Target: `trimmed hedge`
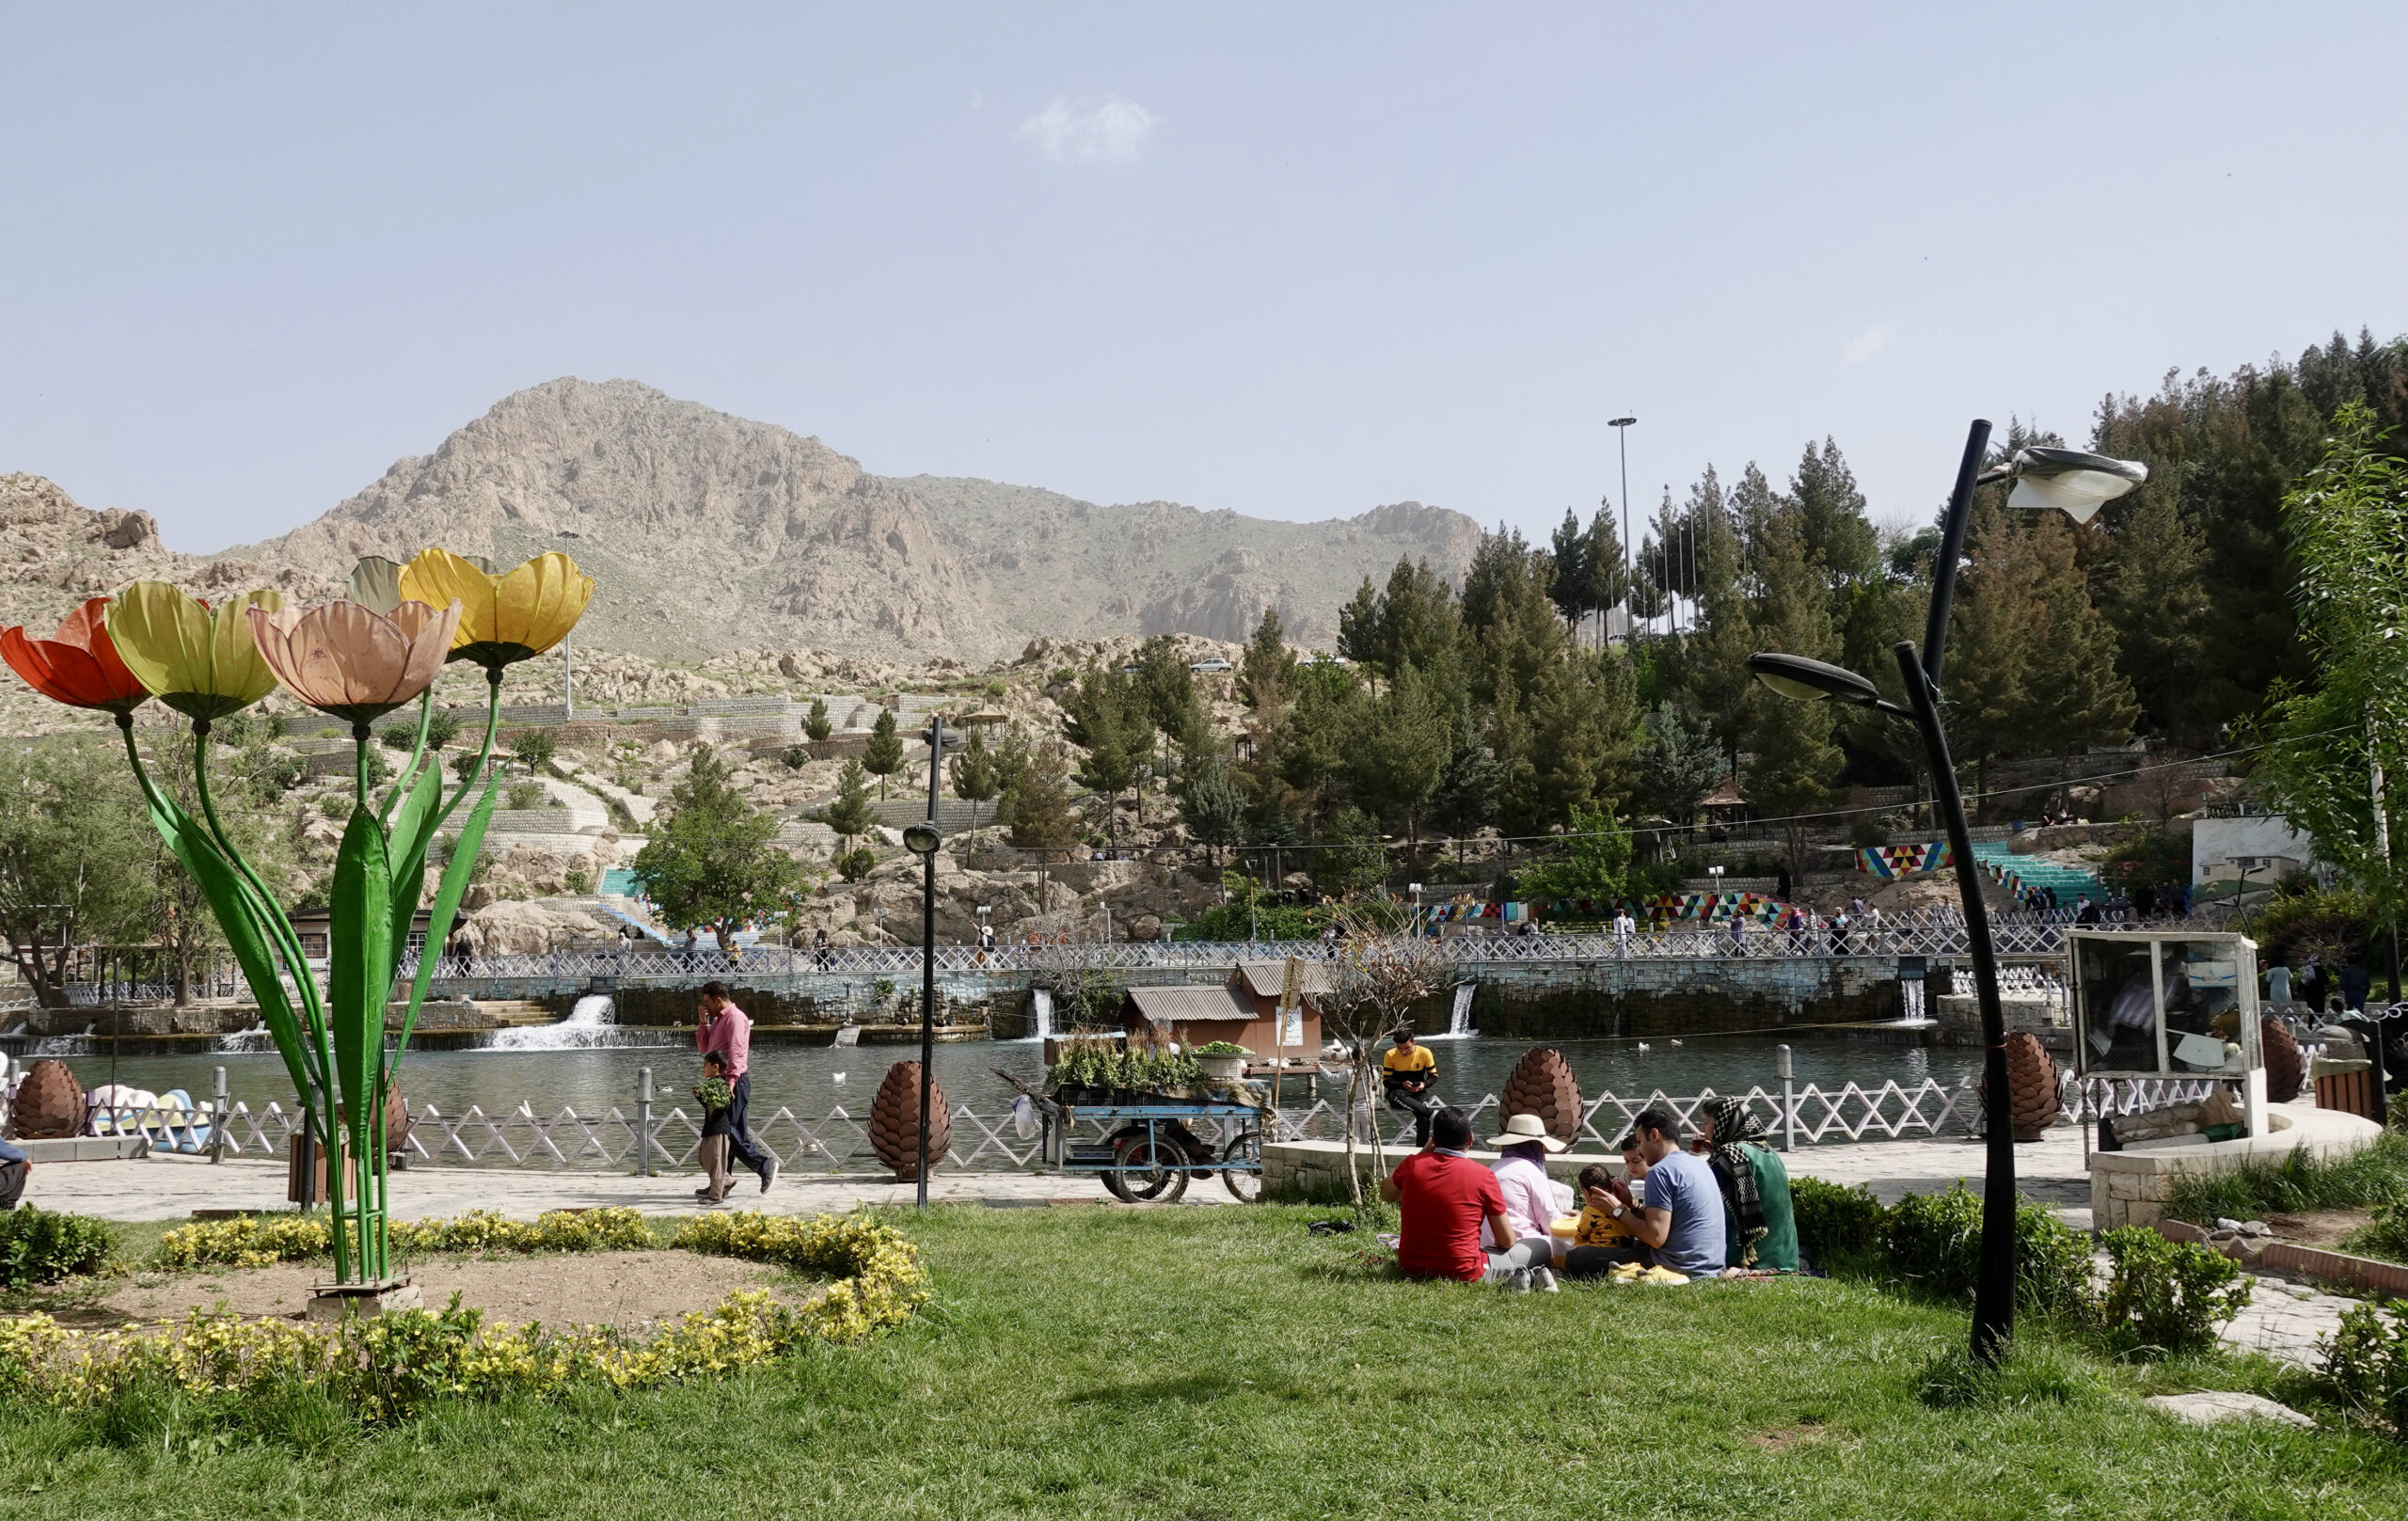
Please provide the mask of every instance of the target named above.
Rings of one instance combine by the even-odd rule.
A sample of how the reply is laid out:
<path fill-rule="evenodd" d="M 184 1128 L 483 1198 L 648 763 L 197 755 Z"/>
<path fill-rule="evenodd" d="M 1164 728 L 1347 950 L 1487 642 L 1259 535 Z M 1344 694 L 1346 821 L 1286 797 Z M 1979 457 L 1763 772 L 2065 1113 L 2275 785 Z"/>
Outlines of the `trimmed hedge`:
<path fill-rule="evenodd" d="M 29 1205 L 0 1213 L 0 1290 L 55 1284 L 67 1277 L 101 1272 L 108 1266 L 114 1255 L 114 1236 L 107 1224 L 98 1218 L 44 1211 Z"/>

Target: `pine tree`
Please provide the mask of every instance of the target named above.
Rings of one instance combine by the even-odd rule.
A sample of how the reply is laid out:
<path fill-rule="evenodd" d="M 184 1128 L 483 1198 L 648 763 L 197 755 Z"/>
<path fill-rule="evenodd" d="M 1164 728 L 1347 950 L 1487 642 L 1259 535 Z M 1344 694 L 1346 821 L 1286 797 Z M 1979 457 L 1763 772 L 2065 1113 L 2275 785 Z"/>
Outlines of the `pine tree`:
<path fill-rule="evenodd" d="M 1866 515 L 1866 501 L 1834 441 L 1827 436 L 1818 452 L 1811 443 L 1806 447 L 1787 494 L 1798 516 L 1806 557 L 1823 575 L 1832 589 L 1879 574 L 1877 532 Z"/>
<path fill-rule="evenodd" d="M 1674 703 L 1661 702 L 1650 716 L 1637 749 L 1638 798 L 1670 822 L 1684 828 L 1693 823 L 1703 800 L 1720 784 L 1728 771 L 1726 756 L 1705 725 L 1686 722 Z"/>
<path fill-rule="evenodd" d="M 804 733 L 809 739 L 816 742 L 823 742 L 831 737 L 833 731 L 826 701 L 815 697 L 803 724 Z"/>
<path fill-rule="evenodd" d="M 1475 833 L 1495 818 L 1501 784 L 1500 768 L 1467 699 L 1459 705 L 1450 729 L 1450 753 L 1428 812 L 1432 825 L 1459 841 Z"/>
<path fill-rule="evenodd" d="M 1207 848 L 1217 865 L 1224 848 L 1242 843 L 1244 833 L 1244 801 L 1217 758 L 1201 759 L 1184 768 L 1179 801 L 1180 819 L 1192 839 Z"/>
<path fill-rule="evenodd" d="M 1143 693 L 1128 674 L 1098 665 L 1089 668 L 1069 705 L 1067 722 L 1069 738 L 1086 751 L 1076 780 L 1103 798 L 1106 838 L 1117 843 L 1117 800 L 1119 793 L 1138 784 L 1153 740 L 1152 726 L 1146 714 Z"/>
<path fill-rule="evenodd" d="M 1025 768 L 1012 789 L 1006 817 L 1014 847 L 1032 849 L 1061 849 L 1077 840 L 1077 815 L 1070 803 L 1068 784 L 1069 758 L 1059 741 L 1048 741 L 1030 755 Z"/>
<path fill-rule="evenodd" d="M 1567 508 L 1562 521 L 1551 538 L 1555 577 L 1547 594 L 1566 621 L 1576 626 L 1593 607 L 1590 540 L 1574 509 Z"/>
<path fill-rule="evenodd" d="M 840 770 L 837 797 L 819 812 L 820 820 L 844 840 L 849 842 L 869 830 L 875 822 L 876 815 L 869 801 L 864 769 L 859 758 L 848 757 Z"/>
<path fill-rule="evenodd" d="M 1587 605 L 1602 614 L 1624 604 L 1629 594 L 1630 578 L 1624 552 L 1611 503 L 1602 504 L 1592 516 L 1581 549 L 1585 578 L 1584 594 Z M 1601 616 L 1601 640 L 1604 620 Z"/>
<path fill-rule="evenodd" d="M 1296 658 L 1287 646 L 1282 624 L 1275 610 L 1266 608 L 1253 637 L 1240 659 L 1237 675 L 1237 689 L 1241 700 L 1255 710 L 1258 720 L 1267 725 L 1276 725 L 1293 686 Z"/>
<path fill-rule="evenodd" d="M 986 746 L 981 728 L 972 728 L 964 744 L 950 760 L 952 790 L 958 798 L 974 802 L 983 802 L 993 799 L 1001 789 L 992 754 Z"/>
<path fill-rule="evenodd" d="M 1339 611 L 1338 651 L 1348 659 L 1366 664 L 1376 664 L 1380 655 L 1379 594 L 1368 574 L 1356 593 Z"/>
<path fill-rule="evenodd" d="M 1805 870 L 1805 824 L 1798 816 L 1829 807 L 1844 757 L 1832 740 L 1836 716 L 1831 704 L 1800 702 L 1782 697 L 1757 685 L 1744 698 L 1743 747 L 1750 756 L 1742 776 L 1743 793 L 1758 816 L 1781 818 L 1790 870 L 1802 879 Z M 1751 620 L 1764 648 L 1829 660 L 1839 652 L 1829 611 L 1830 593 L 1822 568 L 1808 557 L 1800 516 L 1794 504 L 1784 504 L 1762 526 L 1754 558 L 1758 593 Z"/>
<path fill-rule="evenodd" d="M 1449 755 L 1449 734 L 1442 711 L 1431 700 L 1428 683 L 1410 663 L 1401 668 L 1382 694 L 1367 705 L 1345 754 L 1344 768 L 1350 794 L 1363 808 L 1378 816 L 1402 816 L 1417 852 L 1420 814 L 1436 788 Z"/>
<path fill-rule="evenodd" d="M 881 708 L 862 757 L 863 768 L 879 779 L 879 795 L 882 801 L 886 798 L 886 780 L 900 771 L 904 763 L 904 747 L 898 733 L 895 709 Z"/>

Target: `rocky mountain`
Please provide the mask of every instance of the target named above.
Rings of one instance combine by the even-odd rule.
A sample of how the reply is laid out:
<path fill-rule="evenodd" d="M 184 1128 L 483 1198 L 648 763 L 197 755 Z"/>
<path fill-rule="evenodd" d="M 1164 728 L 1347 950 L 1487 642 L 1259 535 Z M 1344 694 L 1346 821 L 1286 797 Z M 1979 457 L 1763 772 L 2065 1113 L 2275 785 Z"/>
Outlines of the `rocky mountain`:
<path fill-rule="evenodd" d="M 71 600 L 142 576 L 166 576 L 198 590 L 273 582 L 304 596 L 330 593 L 362 553 L 404 558 L 431 543 L 510 563 L 549 548 L 566 549 L 602 584 L 578 636 L 581 647 L 688 664 L 737 649 L 803 649 L 870 658 L 949 657 L 979 663 L 1017 655 L 1032 639 L 1095 640 L 1165 632 L 1243 640 L 1267 609 L 1276 609 L 1295 643 L 1333 643 L 1339 608 L 1366 575 L 1382 578 L 1399 558 L 1424 559 L 1451 578 L 1467 566 L 1480 530 L 1464 515 L 1407 502 L 1319 524 L 1281 522 L 1160 502 L 1107 507 L 1029 487 L 955 478 L 875 476 L 816 439 L 676 399 L 634 382 L 560 379 L 515 393 L 447 438 L 432 455 L 404 457 L 361 492 L 283 536 L 203 558 L 166 551 L 146 513 L 84 510 L 46 480 L 0 476 L 0 517 L 17 562 L 0 561 L 0 600 L 13 621 L 54 617 Z"/>

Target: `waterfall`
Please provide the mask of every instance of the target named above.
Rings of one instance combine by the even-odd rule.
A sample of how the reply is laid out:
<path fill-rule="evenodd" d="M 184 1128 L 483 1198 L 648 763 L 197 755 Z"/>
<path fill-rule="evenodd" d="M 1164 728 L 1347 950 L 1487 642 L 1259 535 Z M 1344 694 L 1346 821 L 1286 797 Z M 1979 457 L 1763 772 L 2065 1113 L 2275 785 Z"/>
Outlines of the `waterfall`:
<path fill-rule="evenodd" d="M 1450 1027 L 1444 1038 L 1459 1038 L 1474 1037 L 1477 1033 L 1473 1026 L 1471 1010 L 1477 984 L 1469 981 L 1456 985 L 1450 1014 Z"/>
<path fill-rule="evenodd" d="M 268 1053 L 276 1050 L 273 1037 L 262 1022 L 242 1031 L 222 1035 L 213 1043 L 215 1052 L 227 1054 Z"/>
<path fill-rule="evenodd" d="M 1034 1028 L 1031 1038 L 1039 1039 L 1052 1038 L 1055 1033 L 1053 1027 L 1053 995 L 1049 990 L 1038 989 L 1032 991 L 1032 1014 Z"/>
<path fill-rule="evenodd" d="M 579 998 L 569 1018 L 556 1024 L 511 1028 L 497 1032 L 483 1049 L 504 1051 L 539 1051 L 586 1049 L 622 1044 L 620 1033 L 612 1020 L 613 1003 L 608 995 L 589 994 Z"/>

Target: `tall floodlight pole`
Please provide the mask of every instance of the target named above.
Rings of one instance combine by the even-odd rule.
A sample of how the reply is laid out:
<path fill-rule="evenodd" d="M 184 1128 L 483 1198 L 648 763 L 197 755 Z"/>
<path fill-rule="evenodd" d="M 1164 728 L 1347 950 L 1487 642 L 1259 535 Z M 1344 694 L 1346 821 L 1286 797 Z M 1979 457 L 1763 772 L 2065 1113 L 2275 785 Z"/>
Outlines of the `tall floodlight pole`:
<path fill-rule="evenodd" d="M 1972 499 L 1978 483 L 2013 481 L 2006 505 L 2012 508 L 2058 508 L 2084 523 L 2103 502 L 2127 493 L 2147 477 L 2146 467 L 2081 452 L 2027 447 L 1987 474 L 1982 469 L 1992 425 L 1980 419 L 1972 423 L 1944 522 L 1922 651 L 1903 640 L 1893 646 L 1909 706 L 1885 701 L 1872 680 L 1847 669 L 1788 653 L 1758 652 L 1746 662 L 1760 683 L 1782 695 L 1811 701 L 1834 701 L 1913 721 L 1919 730 L 1933 774 L 1936 810 L 1947 833 L 1963 910 L 1984 1038 L 1986 1162 L 1982 1243 L 1975 1291 L 1970 1352 L 1982 1363 L 1995 1364 L 2012 1333 L 2017 1258 L 2014 1139 L 1998 973 L 1981 878 L 1943 725 L 1941 680 L 1949 613 Z"/>
<path fill-rule="evenodd" d="M 916 1204 L 922 1211 L 927 1208 L 928 1189 L 935 982 L 934 936 L 935 854 L 943 843 L 938 821 L 944 730 L 942 714 L 933 716 L 926 737 L 930 752 L 927 820 L 904 831 L 904 844 L 923 859 L 923 971 L 916 1170 Z"/>
<path fill-rule="evenodd" d="M 1621 463 L 1622 509 L 1623 524 L 1622 549 L 1624 578 L 1625 642 L 1629 642 L 1634 634 L 1635 588 L 1631 577 L 1632 566 L 1631 528 L 1627 482 L 1626 429 L 1638 420 L 1630 415 L 1610 420 L 1608 425 L 1616 430 Z"/>

